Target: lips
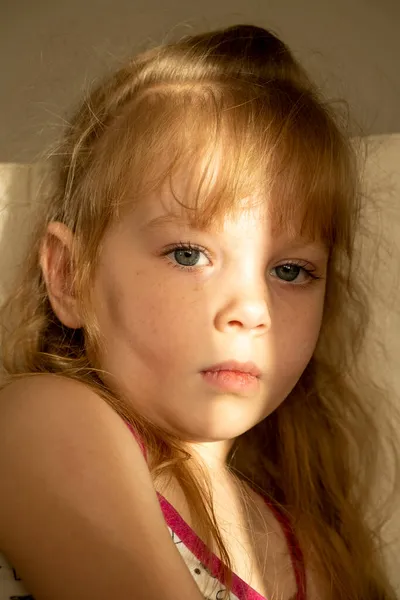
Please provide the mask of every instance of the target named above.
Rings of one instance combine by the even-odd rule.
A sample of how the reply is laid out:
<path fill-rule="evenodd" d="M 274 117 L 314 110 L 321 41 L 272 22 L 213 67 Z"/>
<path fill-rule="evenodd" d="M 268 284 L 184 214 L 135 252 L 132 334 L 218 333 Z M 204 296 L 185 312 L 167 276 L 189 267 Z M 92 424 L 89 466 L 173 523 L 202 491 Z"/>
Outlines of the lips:
<path fill-rule="evenodd" d="M 229 371 L 251 375 L 258 378 L 261 376 L 261 371 L 254 362 L 240 362 L 233 360 L 229 360 L 203 369 L 203 372 L 208 372 Z"/>

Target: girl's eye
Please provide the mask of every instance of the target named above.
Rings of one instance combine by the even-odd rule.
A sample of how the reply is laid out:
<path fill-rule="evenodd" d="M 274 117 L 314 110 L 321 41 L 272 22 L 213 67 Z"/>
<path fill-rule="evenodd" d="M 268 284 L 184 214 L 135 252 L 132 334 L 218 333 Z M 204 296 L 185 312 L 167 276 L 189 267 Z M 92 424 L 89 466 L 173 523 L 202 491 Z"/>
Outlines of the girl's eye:
<path fill-rule="evenodd" d="M 277 272 L 277 276 L 279 279 L 288 283 L 294 283 L 297 285 L 303 285 L 312 281 L 310 280 L 317 280 L 321 278 L 313 274 L 314 268 L 309 268 L 296 262 L 288 262 L 284 264 L 274 268 L 273 271 Z M 303 278 L 302 276 L 303 281 L 298 281 L 299 276 L 302 272 Z"/>
<path fill-rule="evenodd" d="M 207 251 L 203 246 L 193 245 L 190 243 L 180 243 L 172 247 L 171 247 L 163 253 L 163 256 L 170 257 L 169 260 L 173 261 L 173 265 L 171 266 L 189 271 L 199 267 L 207 266 L 210 261 L 209 255 Z"/>
<path fill-rule="evenodd" d="M 164 251 L 162 255 L 167 258 L 172 266 L 187 271 L 191 271 L 206 266 L 210 263 L 210 256 L 206 248 L 198 245 L 194 245 L 189 242 L 185 243 L 181 242 L 180 243 L 170 247 Z M 289 261 L 271 270 L 276 273 L 275 277 L 284 282 L 300 286 L 322 278 L 314 274 L 315 269 L 308 263 L 301 264 L 301 261 Z"/>

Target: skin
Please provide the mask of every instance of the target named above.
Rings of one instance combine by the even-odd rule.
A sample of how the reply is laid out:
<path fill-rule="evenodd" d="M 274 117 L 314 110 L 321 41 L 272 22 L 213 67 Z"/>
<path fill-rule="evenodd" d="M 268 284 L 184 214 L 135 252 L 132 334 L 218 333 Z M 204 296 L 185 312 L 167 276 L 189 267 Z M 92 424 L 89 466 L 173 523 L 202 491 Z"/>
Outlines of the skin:
<path fill-rule="evenodd" d="M 190 227 L 169 190 L 165 188 L 142 201 L 109 229 L 104 238 L 93 290 L 94 307 L 104 341 L 99 364 L 105 371 L 104 379 L 141 413 L 163 428 L 177 435 L 206 460 L 210 467 L 223 464 L 233 440 L 269 415 L 285 398 L 296 384 L 313 354 L 320 330 L 324 304 L 327 251 L 320 244 L 273 234 L 268 218 L 266 203 L 245 199 L 236 215 L 207 231 L 196 231 Z M 72 236 L 61 224 L 51 223 L 48 234 L 54 242 L 43 246 L 42 265 L 47 276 L 51 302 L 60 319 L 70 326 L 78 326 L 79 320 L 72 299 L 63 290 L 67 287 L 56 279 L 51 283 L 51 263 L 56 263 L 62 251 L 67 256 Z M 211 389 L 200 374 L 205 367 L 230 359 L 255 362 L 262 372 L 257 392 L 234 394 Z M 180 242 L 206 247 L 206 252 L 195 252 L 190 262 L 172 247 Z M 301 268 L 292 267 L 288 274 L 278 268 L 294 259 L 321 278 L 313 281 Z"/>
<path fill-rule="evenodd" d="M 107 382 L 141 413 L 185 441 L 188 449 L 202 458 L 210 473 L 217 521 L 223 525 L 224 536 L 236 573 L 266 597 L 272 597 L 278 575 L 283 599 L 293 598 L 296 586 L 282 529 L 254 492 L 245 515 L 236 487 L 223 468 L 233 439 L 269 415 L 292 390 L 311 357 L 318 338 L 323 312 L 327 255 L 324 247 L 272 234 L 265 204 L 245 198 L 239 213 L 209 231 L 195 231 L 181 219 L 158 220 L 178 208 L 166 189 L 144 200 L 109 229 L 104 238 L 93 290 L 94 306 L 104 341 L 99 357 Z M 47 375 L 14 382 L 0 393 L 0 546 L 37 600 L 129 597 L 134 589 L 136 599 L 176 598 L 176 581 L 183 597 L 200 599 L 198 589 L 168 535 L 146 463 L 132 435 L 114 410 L 79 383 Z M 68 267 L 73 234 L 62 223 L 51 223 L 41 247 L 41 264 L 53 310 L 67 327 L 82 327 Z M 251 393 L 231 394 L 211 389 L 200 374 L 207 366 L 230 359 L 255 362 L 262 371 L 258 389 Z M 205 246 L 206 253 L 194 254 L 194 269 L 175 268 L 185 257 L 171 247 L 181 242 Z M 191 515 L 178 485 L 162 491 L 189 524 Z M 311 281 L 299 267 L 288 273 L 295 283 L 285 281 L 284 270 L 277 270 L 291 259 L 313 270 L 320 279 Z M 320 597 L 309 589 L 309 598 Z"/>

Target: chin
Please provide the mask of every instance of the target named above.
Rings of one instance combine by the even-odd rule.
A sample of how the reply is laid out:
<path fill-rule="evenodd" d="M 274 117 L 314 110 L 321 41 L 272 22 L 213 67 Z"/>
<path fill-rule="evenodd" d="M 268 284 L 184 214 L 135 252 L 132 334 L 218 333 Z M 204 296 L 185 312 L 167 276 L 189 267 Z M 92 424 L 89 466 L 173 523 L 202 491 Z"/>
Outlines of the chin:
<path fill-rule="evenodd" d="M 257 424 L 260 420 L 255 420 L 244 419 L 238 415 L 236 418 L 232 410 L 229 414 L 217 418 L 215 416 L 208 418 L 204 413 L 196 417 L 195 414 L 189 422 L 186 419 L 175 425 L 176 431 L 179 431 L 179 437 L 186 440 L 201 442 L 218 442 L 232 440 L 243 434 Z"/>

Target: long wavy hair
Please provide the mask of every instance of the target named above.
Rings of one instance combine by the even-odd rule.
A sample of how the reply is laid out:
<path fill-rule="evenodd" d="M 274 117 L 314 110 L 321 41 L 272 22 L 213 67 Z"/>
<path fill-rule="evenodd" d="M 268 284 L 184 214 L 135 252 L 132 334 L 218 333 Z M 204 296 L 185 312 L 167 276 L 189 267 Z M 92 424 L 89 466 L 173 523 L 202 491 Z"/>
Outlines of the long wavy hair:
<path fill-rule="evenodd" d="M 231 563 L 215 518 L 207 477 L 196 476 L 182 443 L 146 420 L 104 383 L 96 355 L 102 340 L 91 302 L 91 289 L 103 236 L 109 225 L 136 203 L 183 171 L 190 174 L 193 193 L 187 204 L 176 194 L 176 200 L 196 226 L 206 227 L 236 209 L 239 200 L 252 194 L 267 199 L 273 227 L 323 240 L 329 252 L 326 294 L 321 332 L 312 358 L 292 392 L 270 416 L 236 439 L 227 463 L 235 476 L 266 496 L 290 516 L 307 563 L 317 572 L 324 598 L 355 600 L 393 599 L 394 595 L 383 568 L 376 526 L 370 515 L 377 473 L 386 458 L 390 437 L 379 432 L 373 408 L 388 405 L 385 389 L 372 380 L 362 361 L 370 315 L 372 291 L 357 249 L 357 234 L 367 231 L 357 155 L 349 140 L 347 114 L 325 100 L 283 42 L 264 28 L 240 25 L 208 33 L 193 35 L 143 52 L 90 92 L 71 120 L 53 161 L 51 193 L 41 202 L 38 223 L 18 281 L 3 308 L 2 355 L 4 386 L 17 377 L 51 373 L 73 378 L 94 389 L 136 428 L 151 450 L 151 470 L 154 477 L 167 472 L 176 476 L 199 523 L 200 536 L 216 548 L 225 565 L 224 577 L 229 589 Z M 38 257 L 46 227 L 50 221 L 61 221 L 75 233 L 73 251 L 74 289 L 83 317 L 83 327 L 74 331 L 64 326 L 52 311 Z M 215 156 L 221 159 L 215 176 Z"/>

